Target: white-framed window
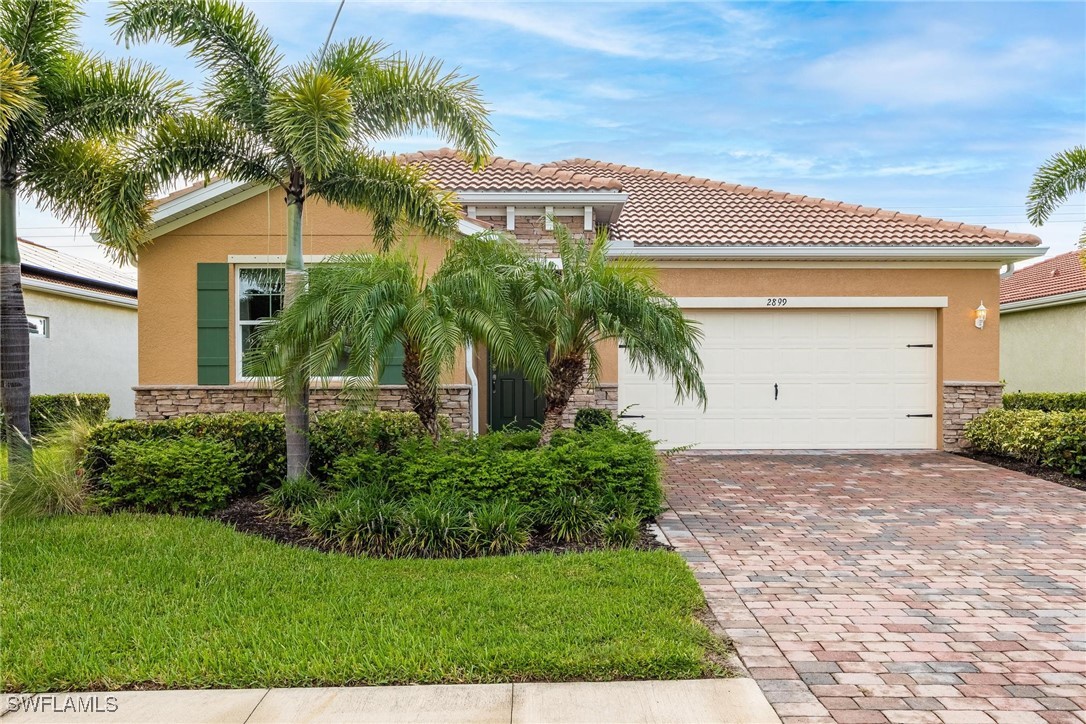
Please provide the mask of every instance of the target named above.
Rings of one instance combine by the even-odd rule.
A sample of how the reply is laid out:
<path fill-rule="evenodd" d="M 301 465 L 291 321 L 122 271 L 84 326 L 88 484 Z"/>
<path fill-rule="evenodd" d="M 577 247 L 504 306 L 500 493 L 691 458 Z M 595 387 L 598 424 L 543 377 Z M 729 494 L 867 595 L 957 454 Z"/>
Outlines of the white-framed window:
<path fill-rule="evenodd" d="M 239 380 L 257 380 L 249 366 L 250 353 L 254 346 L 255 336 L 259 327 L 268 323 L 275 314 L 282 308 L 285 291 L 285 269 L 281 266 L 266 265 L 237 267 L 235 276 L 236 316 L 236 375 Z"/>
<path fill-rule="evenodd" d="M 49 318 L 44 316 L 32 315 L 27 315 L 27 321 L 30 335 L 48 338 L 50 330 Z"/>

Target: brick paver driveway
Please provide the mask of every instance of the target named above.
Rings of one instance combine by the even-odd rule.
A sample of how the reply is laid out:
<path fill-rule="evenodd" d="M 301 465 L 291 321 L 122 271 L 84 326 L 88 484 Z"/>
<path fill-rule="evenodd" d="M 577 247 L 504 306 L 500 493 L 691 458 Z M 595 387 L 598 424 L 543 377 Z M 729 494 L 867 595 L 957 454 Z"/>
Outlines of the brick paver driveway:
<path fill-rule="evenodd" d="M 668 461 L 668 498 L 672 509 L 661 520 L 665 533 L 695 568 L 714 613 L 734 641 L 741 658 L 785 722 L 1086 722 L 1086 493 L 943 453 L 891 454 L 681 455 Z"/>

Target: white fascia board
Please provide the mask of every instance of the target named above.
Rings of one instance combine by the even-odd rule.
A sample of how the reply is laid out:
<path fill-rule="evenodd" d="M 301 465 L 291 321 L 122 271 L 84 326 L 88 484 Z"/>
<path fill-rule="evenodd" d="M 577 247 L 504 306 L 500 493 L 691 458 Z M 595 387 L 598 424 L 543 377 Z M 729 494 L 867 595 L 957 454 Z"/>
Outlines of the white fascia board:
<path fill-rule="evenodd" d="M 683 259 L 702 260 L 721 259 L 842 260 L 889 259 L 912 260 L 926 259 L 937 260 L 980 260 L 1009 262 L 1045 256 L 1048 247 L 889 247 L 879 246 L 859 247 L 793 246 L 782 247 L 730 246 L 635 246 L 628 242 L 611 246 L 609 255 L 613 257 L 633 257 L 653 259 Z"/>
<path fill-rule="evenodd" d="M 456 199 L 462 204 L 503 206 L 511 204 L 516 205 L 532 204 L 539 205 L 579 205 L 602 204 L 619 204 L 627 202 L 628 194 L 621 192 L 602 191 L 600 192 L 455 192 Z"/>
<path fill-rule="evenodd" d="M 487 227 L 474 223 L 471 220 L 460 218 L 457 223 L 457 229 L 460 234 L 467 236 L 493 231 Z"/>
<path fill-rule="evenodd" d="M 54 282 L 24 277 L 21 284 L 26 289 L 68 297 L 134 309 L 138 307 L 138 300 L 135 298 L 88 289 L 84 289 Z"/>
<path fill-rule="evenodd" d="M 1001 314 L 1011 313 L 1077 303 L 1086 303 L 1086 289 L 1071 292 L 1009 303 L 1000 305 L 999 309 Z"/>
<path fill-rule="evenodd" d="M 833 309 L 866 308 L 947 308 L 949 299 L 945 296 L 900 296 L 886 297 L 872 296 L 836 297 L 832 296 L 820 297 L 759 296 L 757 297 L 677 297 L 676 302 L 683 309 L 772 309 L 778 311 L 794 308 L 822 308 Z"/>
<path fill-rule="evenodd" d="M 194 191 L 159 206 L 152 213 L 152 223 L 150 237 L 155 238 L 204 217 L 266 192 L 272 186 L 263 184 L 225 181 L 217 181 L 206 187 Z"/>

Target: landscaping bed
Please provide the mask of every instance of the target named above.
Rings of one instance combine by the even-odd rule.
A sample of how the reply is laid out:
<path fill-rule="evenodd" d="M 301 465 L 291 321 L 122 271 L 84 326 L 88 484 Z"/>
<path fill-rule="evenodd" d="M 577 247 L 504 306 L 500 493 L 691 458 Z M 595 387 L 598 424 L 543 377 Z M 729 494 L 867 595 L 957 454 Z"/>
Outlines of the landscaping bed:
<path fill-rule="evenodd" d="M 1041 465 L 1007 457 L 966 450 L 955 452 L 960 456 L 988 464 L 1019 472 L 1072 488 L 1086 491 L 1086 479 L 1069 475 Z"/>
<path fill-rule="evenodd" d="M 729 674 L 719 663 L 726 648 L 697 618 L 705 600 L 683 560 L 675 553 L 624 550 L 562 555 L 520 555 L 438 560 L 375 559 L 306 550 L 239 533 L 215 521 L 188 517 L 120 513 L 3 521 L 0 628 L 5 634 L 0 660 L 6 691 L 264 687 L 377 684 L 694 678 Z"/>
<path fill-rule="evenodd" d="M 970 444 L 965 456 L 1079 489 L 1086 488 L 1086 411 L 1078 408 L 1083 396 L 1076 393 L 1006 395 L 1005 400 L 1011 407 L 992 409 L 974 418 L 965 426 L 964 436 Z"/>

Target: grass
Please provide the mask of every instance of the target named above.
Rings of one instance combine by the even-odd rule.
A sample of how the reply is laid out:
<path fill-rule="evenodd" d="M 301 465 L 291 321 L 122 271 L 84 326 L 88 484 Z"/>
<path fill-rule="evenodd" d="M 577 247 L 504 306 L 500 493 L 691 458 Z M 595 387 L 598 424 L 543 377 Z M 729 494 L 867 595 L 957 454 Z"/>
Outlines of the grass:
<path fill-rule="evenodd" d="M 382 560 L 350 557 L 290 547 L 239 533 L 217 522 L 191 518 L 121 514 L 8 520 L 2 523 L 0 614 L 2 684 L 6 691 L 144 688 L 216 688 L 406 683 L 687 678 L 726 674 L 710 660 L 723 646 L 695 617 L 705 601 L 680 556 L 667 552 L 614 551 L 563 555 L 532 555 L 456 560 Z"/>

